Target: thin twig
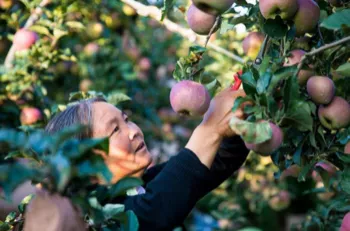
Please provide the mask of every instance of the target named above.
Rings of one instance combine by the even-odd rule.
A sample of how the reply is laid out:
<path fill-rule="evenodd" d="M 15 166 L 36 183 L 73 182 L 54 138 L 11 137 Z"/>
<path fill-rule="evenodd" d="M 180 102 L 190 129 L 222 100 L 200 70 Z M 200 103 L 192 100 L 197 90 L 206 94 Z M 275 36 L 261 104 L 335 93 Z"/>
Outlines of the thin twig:
<path fill-rule="evenodd" d="M 51 0 L 43 0 L 39 5 L 33 12 L 28 19 L 25 24 L 23 28 L 28 28 L 34 24 L 40 17 L 43 11 L 42 8 L 51 3 Z M 12 66 L 13 58 L 14 60 L 16 50 L 13 44 L 12 45 L 5 59 L 4 66 L 5 64 L 5 68 L 11 68 Z"/>
<path fill-rule="evenodd" d="M 152 18 L 156 20 L 163 24 L 168 30 L 179 34 L 191 42 L 199 44 L 205 44 L 205 39 L 201 36 L 199 36 L 189 29 L 183 27 L 177 24 L 166 18 L 161 22 L 160 22 L 161 16 L 161 11 L 155 6 L 147 6 L 141 3 L 134 0 L 120 0 L 127 4 L 131 7 L 134 8 L 139 15 L 147 17 L 147 16 Z M 219 53 L 223 54 L 236 61 L 242 63 L 245 61 L 240 57 L 225 49 L 209 41 L 207 47 Z"/>
<path fill-rule="evenodd" d="M 300 62 L 299 62 L 296 74 L 297 76 L 303 66 L 305 61 L 306 61 L 307 57 L 310 57 L 315 55 L 323 51 L 331 48 L 342 44 L 350 41 L 350 36 L 349 36 L 342 39 L 332 43 L 328 44 L 325 45 L 307 53 L 303 56 Z"/>
<path fill-rule="evenodd" d="M 204 47 L 206 48 L 210 38 L 219 25 L 219 23 L 221 20 L 221 16 L 217 16 L 216 20 L 209 33 L 206 39 L 206 41 Z"/>

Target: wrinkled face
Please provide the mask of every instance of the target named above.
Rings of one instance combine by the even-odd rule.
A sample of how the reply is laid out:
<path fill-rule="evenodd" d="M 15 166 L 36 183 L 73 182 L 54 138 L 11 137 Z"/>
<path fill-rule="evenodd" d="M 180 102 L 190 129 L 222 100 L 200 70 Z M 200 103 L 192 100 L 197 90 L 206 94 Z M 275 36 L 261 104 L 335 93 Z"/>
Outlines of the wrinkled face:
<path fill-rule="evenodd" d="M 104 156 L 107 165 L 113 174 L 113 182 L 117 181 L 123 177 L 130 176 L 140 177 L 148 166 L 151 164 L 152 159 L 150 154 L 144 141 L 144 135 L 138 126 L 129 120 L 127 115 L 111 104 L 104 102 L 96 102 L 92 104 L 92 111 L 93 125 L 92 129 L 94 138 L 109 137 L 109 154 Z"/>

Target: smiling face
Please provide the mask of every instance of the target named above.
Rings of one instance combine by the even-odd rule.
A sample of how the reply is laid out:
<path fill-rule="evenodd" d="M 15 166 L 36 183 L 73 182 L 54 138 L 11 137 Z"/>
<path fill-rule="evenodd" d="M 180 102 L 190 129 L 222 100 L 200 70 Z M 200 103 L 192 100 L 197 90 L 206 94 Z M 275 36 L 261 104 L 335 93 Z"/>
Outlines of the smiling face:
<path fill-rule="evenodd" d="M 92 137 L 94 138 L 109 137 L 109 154 L 104 156 L 106 163 L 113 175 L 113 182 L 115 182 L 126 176 L 141 177 L 143 173 L 151 163 L 152 159 L 150 154 L 144 141 L 144 136 L 140 128 L 134 123 L 128 120 L 128 116 L 120 110 L 111 104 L 104 102 L 96 102 L 92 104 Z"/>

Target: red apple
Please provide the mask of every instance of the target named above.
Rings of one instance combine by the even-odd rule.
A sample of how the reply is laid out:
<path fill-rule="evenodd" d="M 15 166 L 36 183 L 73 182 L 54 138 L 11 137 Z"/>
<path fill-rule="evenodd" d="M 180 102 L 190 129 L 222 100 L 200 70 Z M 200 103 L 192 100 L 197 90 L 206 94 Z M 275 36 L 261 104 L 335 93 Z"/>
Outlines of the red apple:
<path fill-rule="evenodd" d="M 322 161 L 320 163 L 319 161 L 316 165 L 315 163 L 315 167 L 319 167 L 328 172 L 329 176 L 334 176 L 337 170 L 335 166 L 332 164 L 328 162 Z"/>
<path fill-rule="evenodd" d="M 278 15 L 283 19 L 289 19 L 293 17 L 296 13 L 298 9 L 298 1 L 296 0 L 259 0 L 259 6 L 261 13 L 265 19 L 269 19 L 269 18 L 273 19 Z"/>
<path fill-rule="evenodd" d="M 208 90 L 201 84 L 193 81 L 187 80 L 182 80 L 173 86 L 170 93 L 170 102 L 173 109 L 176 112 L 183 115 L 197 116 L 204 115 L 208 109 L 210 104 L 210 96 Z"/>
<path fill-rule="evenodd" d="M 3 9 L 7 10 L 7 9 L 11 8 L 14 3 L 14 0 L 0 0 L 0 8 Z"/>
<path fill-rule="evenodd" d="M 329 78 L 325 76 L 311 76 L 307 82 L 307 91 L 313 102 L 317 104 L 327 104 L 331 102 L 335 94 L 335 86 L 332 80 Z"/>
<path fill-rule="evenodd" d="M 192 4 L 189 8 L 187 12 L 187 21 L 190 28 L 196 33 L 200 35 L 208 35 L 211 29 L 214 25 L 216 20 L 216 16 L 212 15 L 200 10 L 196 6 Z M 217 26 L 214 31 L 215 32 L 218 28 Z"/>
<path fill-rule="evenodd" d="M 216 16 L 217 15 L 219 15 L 230 9 L 230 8 L 233 4 L 235 0 L 221 0 L 217 1 L 207 0 L 192 0 L 192 1 L 195 6 L 203 11 Z"/>
<path fill-rule="evenodd" d="M 288 191 L 284 190 L 282 190 L 276 195 L 271 198 L 268 203 L 269 203 L 270 207 L 276 211 L 280 211 L 287 208 L 290 204 L 291 198 L 290 199 L 290 194 Z"/>
<path fill-rule="evenodd" d="M 350 141 L 345 145 L 344 149 L 344 153 L 346 154 L 350 154 Z"/>
<path fill-rule="evenodd" d="M 96 54 L 99 50 L 100 49 L 99 45 L 93 42 L 91 42 L 87 44 L 84 48 L 84 53 L 88 56 L 92 56 Z"/>
<path fill-rule="evenodd" d="M 291 51 L 288 57 L 286 63 L 285 61 L 284 66 L 291 66 L 295 65 L 299 63 L 306 52 L 302 50 L 294 50 L 292 51 Z M 310 67 L 307 69 L 301 69 L 297 77 L 299 85 L 304 85 L 306 84 L 308 79 L 315 74 L 314 70 L 310 69 L 312 68 Z"/>
<path fill-rule="evenodd" d="M 39 109 L 32 107 L 25 107 L 27 108 L 23 108 L 20 115 L 20 120 L 22 125 L 29 125 L 34 124 L 41 120 L 42 119 L 42 115 Z"/>
<path fill-rule="evenodd" d="M 34 32 L 26 29 L 19 29 L 21 30 L 17 31 L 15 35 L 14 34 L 13 44 L 16 50 L 18 51 L 22 50 L 26 50 L 30 48 L 39 38 L 37 34 L 37 33 Z"/>
<path fill-rule="evenodd" d="M 280 178 L 283 180 L 284 179 L 288 177 L 292 177 L 297 178 L 299 174 L 301 169 L 300 168 L 298 165 L 294 164 L 292 165 L 283 171 Z"/>
<path fill-rule="evenodd" d="M 341 227 L 339 231 L 350 231 L 350 212 L 348 212 L 344 217 L 342 221 Z"/>
<path fill-rule="evenodd" d="M 344 99 L 340 97 L 336 96 L 335 96 L 329 105 L 321 105 L 318 110 L 318 117 L 322 125 L 330 130 L 343 128 L 347 127 L 350 123 L 350 106 L 348 102 Z"/>
<path fill-rule="evenodd" d="M 320 17 L 320 9 L 316 2 L 312 0 L 298 0 L 299 8 L 294 18 L 294 22 L 296 29 L 296 35 L 299 36 L 303 36 L 305 33 L 313 31 L 317 25 Z"/>
<path fill-rule="evenodd" d="M 257 144 L 253 144 L 245 142 L 246 147 L 251 150 L 261 155 L 266 156 L 270 155 L 280 147 L 283 141 L 283 133 L 281 129 L 276 125 L 270 122 L 271 123 L 269 123 L 272 130 L 272 138 L 262 143 Z"/>
<path fill-rule="evenodd" d="M 255 60 L 260 50 L 260 49 L 265 37 L 262 33 L 258 32 L 250 32 L 247 37 L 246 36 L 242 42 L 243 50 L 244 52 L 250 59 Z"/>
<path fill-rule="evenodd" d="M 145 72 L 149 71 L 152 65 L 151 61 L 150 59 L 146 57 L 142 57 L 139 61 L 138 65 L 139 65 L 140 70 Z"/>

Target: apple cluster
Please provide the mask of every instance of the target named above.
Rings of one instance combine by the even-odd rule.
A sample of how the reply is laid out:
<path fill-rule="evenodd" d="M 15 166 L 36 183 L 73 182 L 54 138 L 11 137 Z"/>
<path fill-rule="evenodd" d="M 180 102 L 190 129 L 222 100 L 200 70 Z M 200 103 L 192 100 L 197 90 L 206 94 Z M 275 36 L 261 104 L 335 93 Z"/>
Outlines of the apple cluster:
<path fill-rule="evenodd" d="M 204 0 L 192 0 L 192 3 L 187 12 L 187 21 L 190 28 L 196 33 L 200 35 L 208 35 L 215 24 L 217 17 L 219 16 L 230 8 L 234 2 L 234 0 L 222 0 L 218 1 Z M 218 26 L 212 31 L 214 32 L 220 27 Z"/>
<path fill-rule="evenodd" d="M 284 20 L 292 20 L 294 23 L 296 34 L 297 37 L 302 36 L 306 33 L 313 31 L 317 25 L 320 17 L 320 9 L 317 3 L 313 0 L 260 0 L 259 3 L 260 12 L 265 19 L 273 19 L 277 16 L 281 17 Z"/>
<path fill-rule="evenodd" d="M 335 130 L 347 127 L 350 123 L 350 104 L 346 100 L 341 97 L 335 95 L 335 86 L 333 80 L 326 76 L 313 76 L 308 79 L 307 84 L 307 91 L 311 99 L 315 104 L 320 105 L 318 109 L 318 117 L 322 125 L 326 128 L 331 130 Z"/>

